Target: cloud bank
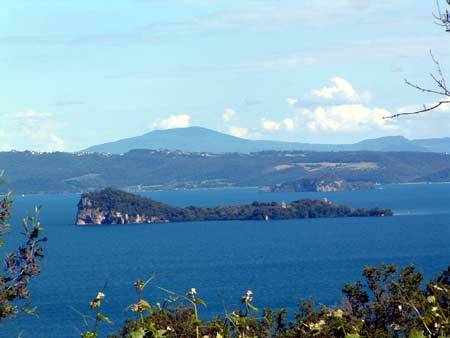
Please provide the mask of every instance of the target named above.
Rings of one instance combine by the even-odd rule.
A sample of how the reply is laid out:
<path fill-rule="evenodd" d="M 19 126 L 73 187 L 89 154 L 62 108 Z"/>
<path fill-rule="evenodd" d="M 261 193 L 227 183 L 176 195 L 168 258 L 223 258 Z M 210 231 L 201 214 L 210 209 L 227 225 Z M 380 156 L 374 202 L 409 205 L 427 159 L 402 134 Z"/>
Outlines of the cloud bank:
<path fill-rule="evenodd" d="M 172 115 L 167 118 L 160 121 L 154 124 L 154 127 L 158 129 L 163 129 L 182 128 L 186 128 L 190 126 L 191 117 L 187 114 L 180 114 L 178 115 Z"/>

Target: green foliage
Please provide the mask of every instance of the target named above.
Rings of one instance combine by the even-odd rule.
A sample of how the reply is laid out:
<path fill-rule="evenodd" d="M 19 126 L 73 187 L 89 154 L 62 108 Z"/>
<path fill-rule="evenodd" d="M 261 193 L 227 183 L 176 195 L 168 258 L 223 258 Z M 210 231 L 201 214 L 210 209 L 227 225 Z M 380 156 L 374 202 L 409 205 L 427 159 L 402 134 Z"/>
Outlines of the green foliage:
<path fill-rule="evenodd" d="M 104 188 L 109 186 L 132 189 L 217 187 L 232 186 L 270 186 L 303 179 L 328 179 L 362 183 L 366 182 L 393 183 L 433 181 L 437 182 L 450 181 L 450 155 L 434 153 L 394 152 L 265 152 L 250 154 L 217 154 L 208 157 L 203 154 L 141 150 L 134 150 L 122 155 L 54 153 L 41 154 L 29 152 L 0 152 L 0 162 L 8 174 L 9 187 L 20 193 L 63 192 L 78 192 Z M 347 165 L 354 163 L 373 163 L 377 165 L 369 170 L 356 170 Z M 322 166 L 323 163 L 336 163 L 334 167 Z M 287 166 L 285 170 L 275 170 L 278 165 Z M 307 170 L 304 166 L 314 166 L 314 170 Z"/>
<path fill-rule="evenodd" d="M 217 207 L 196 207 L 178 208 L 163 204 L 141 196 L 110 188 L 100 191 L 83 194 L 78 205 L 79 215 L 90 215 L 83 218 L 84 224 L 93 222 L 91 215 L 98 212 L 103 213 L 105 224 L 116 223 L 157 222 L 169 221 L 174 222 L 220 220 L 249 220 L 310 218 L 329 217 L 356 217 L 379 216 L 389 216 L 393 214 L 390 209 L 353 209 L 324 200 L 313 200 L 307 199 L 279 204 L 275 202 L 268 203 L 254 202 L 249 205 L 221 206 Z M 141 217 L 140 221 L 136 220 Z"/>
<path fill-rule="evenodd" d="M 47 239 L 41 237 L 42 228 L 39 221 L 40 208 L 36 208 L 34 216 L 28 216 L 23 219 L 23 235 L 25 239 L 24 243 L 15 250 L 6 254 L 4 273 L 0 275 L 0 322 L 5 319 L 13 319 L 19 311 L 31 315 L 36 315 L 36 308 L 31 307 L 24 301 L 29 297 L 30 293 L 29 286 L 31 279 L 40 274 L 40 261 L 43 257 L 43 249 L 42 245 Z M 10 228 L 9 219 L 11 215 L 12 202 L 10 193 L 6 193 L 2 198 L 0 202 L 0 240 Z M 3 183 L 0 173 L 0 185 Z M 4 242 L 0 241 L 0 249 Z"/>
<path fill-rule="evenodd" d="M 368 267 L 363 270 L 364 281 L 359 281 L 345 286 L 343 290 L 345 297 L 340 307 L 334 308 L 318 306 L 312 301 L 301 301 L 294 321 L 286 320 L 287 310 L 274 311 L 270 309 L 264 309 L 261 314 L 253 304 L 253 293 L 250 289 L 241 299 L 240 307 L 222 317 L 204 321 L 200 319 L 197 307 L 197 290 L 191 289 L 186 295 L 178 296 L 171 292 L 167 307 L 156 306 L 144 316 L 136 320 L 128 320 L 124 328 L 110 338 L 140 337 L 195 338 L 199 337 L 230 338 L 270 337 L 279 338 L 318 338 L 399 337 L 419 338 L 424 337 L 447 337 L 450 333 L 448 320 L 450 312 L 448 299 L 450 295 L 450 267 L 436 278 L 430 281 L 424 290 L 421 286 L 424 278 L 412 265 L 399 270 L 395 265 L 382 265 L 378 267 Z"/>

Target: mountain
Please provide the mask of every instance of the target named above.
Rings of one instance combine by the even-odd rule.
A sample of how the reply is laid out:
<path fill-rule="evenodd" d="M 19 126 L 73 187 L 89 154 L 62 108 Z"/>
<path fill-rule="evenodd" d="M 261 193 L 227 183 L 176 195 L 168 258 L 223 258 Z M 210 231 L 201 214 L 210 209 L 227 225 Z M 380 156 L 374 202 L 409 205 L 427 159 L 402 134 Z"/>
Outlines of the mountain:
<path fill-rule="evenodd" d="M 414 144 L 419 146 L 427 151 L 431 152 L 435 152 L 450 153 L 450 138 L 435 138 L 433 139 L 424 139 L 414 140 L 412 141 Z"/>
<path fill-rule="evenodd" d="M 291 142 L 256 140 L 252 140 L 236 137 L 205 128 L 199 127 L 189 127 L 164 130 L 155 130 L 140 136 L 123 139 L 108 143 L 92 146 L 82 151 L 87 152 L 95 152 L 117 154 L 123 154 L 133 149 L 174 150 L 179 150 L 187 152 L 240 153 L 247 153 L 263 151 L 292 151 L 296 150 L 307 151 L 405 151 L 450 153 L 450 138 L 414 140 L 410 140 L 402 136 L 392 136 L 366 140 L 353 144 L 315 144 Z"/>
<path fill-rule="evenodd" d="M 99 145 L 93 146 L 84 150 L 86 152 L 98 152 L 116 154 L 122 154 L 134 149 L 148 149 L 159 150 L 163 149 L 172 150 L 179 150 L 187 152 L 202 152 L 231 153 L 235 152 L 246 153 L 268 150 L 290 150 L 310 148 L 315 148 L 315 145 L 287 142 L 250 140 L 236 137 L 205 128 L 199 127 L 190 127 L 188 128 L 179 128 L 163 130 L 155 130 L 140 136 L 123 139 L 116 141 Z"/>
<path fill-rule="evenodd" d="M 70 153 L 0 152 L 0 171 L 4 170 L 6 184 L 2 188 L 11 189 L 18 193 L 41 193 L 80 192 L 110 187 L 138 191 L 160 189 L 179 189 L 229 187 L 269 187 L 286 183 L 291 184 L 303 179 L 311 181 L 337 182 L 342 181 L 349 185 L 371 183 L 450 182 L 450 155 L 426 152 L 379 152 L 349 151 L 345 152 L 269 151 L 248 154 L 238 153 L 189 153 L 177 151 L 133 150 L 122 155 L 98 153 Z"/>

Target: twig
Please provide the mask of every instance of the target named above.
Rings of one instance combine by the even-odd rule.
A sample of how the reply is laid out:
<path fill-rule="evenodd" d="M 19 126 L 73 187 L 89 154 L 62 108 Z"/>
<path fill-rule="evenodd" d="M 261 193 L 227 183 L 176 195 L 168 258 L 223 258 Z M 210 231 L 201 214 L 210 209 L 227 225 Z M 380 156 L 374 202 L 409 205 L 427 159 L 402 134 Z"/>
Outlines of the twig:
<path fill-rule="evenodd" d="M 410 112 L 400 113 L 385 117 L 382 118 L 384 119 L 391 119 L 396 118 L 400 116 L 409 115 L 414 115 L 430 111 L 435 109 L 444 104 L 450 104 L 450 100 L 448 101 L 441 101 L 438 103 L 430 107 L 426 107 L 424 104 L 424 109 L 418 111 Z"/>
<path fill-rule="evenodd" d="M 412 83 L 405 79 L 405 83 L 410 86 L 414 88 L 423 92 L 426 92 L 440 95 L 445 96 L 449 96 L 445 93 L 447 92 L 442 92 L 430 89 L 428 89 L 424 88 Z"/>

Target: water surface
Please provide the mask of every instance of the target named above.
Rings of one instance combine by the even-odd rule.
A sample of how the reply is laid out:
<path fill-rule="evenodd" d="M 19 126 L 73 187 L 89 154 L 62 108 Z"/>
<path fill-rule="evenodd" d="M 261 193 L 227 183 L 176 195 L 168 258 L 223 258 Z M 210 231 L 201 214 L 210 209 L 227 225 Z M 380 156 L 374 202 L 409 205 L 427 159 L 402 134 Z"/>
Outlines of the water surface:
<path fill-rule="evenodd" d="M 32 282 L 32 303 L 38 307 L 40 318 L 23 317 L 0 328 L 0 337 L 12 337 L 21 332 L 24 338 L 79 337 L 80 330 L 84 330 L 82 317 L 75 311 L 89 313 L 88 302 L 106 284 L 106 300 L 104 311 L 115 323 L 106 330 L 112 332 L 131 314 L 125 308 L 134 301 L 133 283 L 137 278 L 144 279 L 155 273 L 156 279 L 144 294 L 151 302 L 162 301 L 165 295 L 155 284 L 182 294 L 193 286 L 207 302 L 207 308 L 201 310 L 205 316 L 223 314 L 226 303 L 231 311 L 248 287 L 254 290 L 256 306 L 287 307 L 291 313 L 296 309 L 299 299 L 312 298 L 323 304 L 338 304 L 342 298 L 341 289 L 344 284 L 359 279 L 363 266 L 384 263 L 396 263 L 403 266 L 414 262 L 428 279 L 446 268 L 450 261 L 450 185 L 442 184 L 418 185 L 394 185 L 375 190 L 332 193 L 262 193 L 252 189 L 239 189 L 188 191 L 163 191 L 144 194 L 158 200 L 180 206 L 197 205 L 241 204 L 256 201 L 289 201 L 301 198 L 326 198 L 355 207 L 391 207 L 398 216 L 382 218 L 352 218 L 269 221 L 222 221 L 162 224 L 98 226 L 83 227 L 74 225 L 78 195 L 35 195 L 15 198 L 14 219 L 16 225 L 24 214 L 36 205 L 43 205 L 42 223 L 49 238 L 41 275 Z M 7 240 L 16 243 L 19 238 L 17 227 Z"/>

